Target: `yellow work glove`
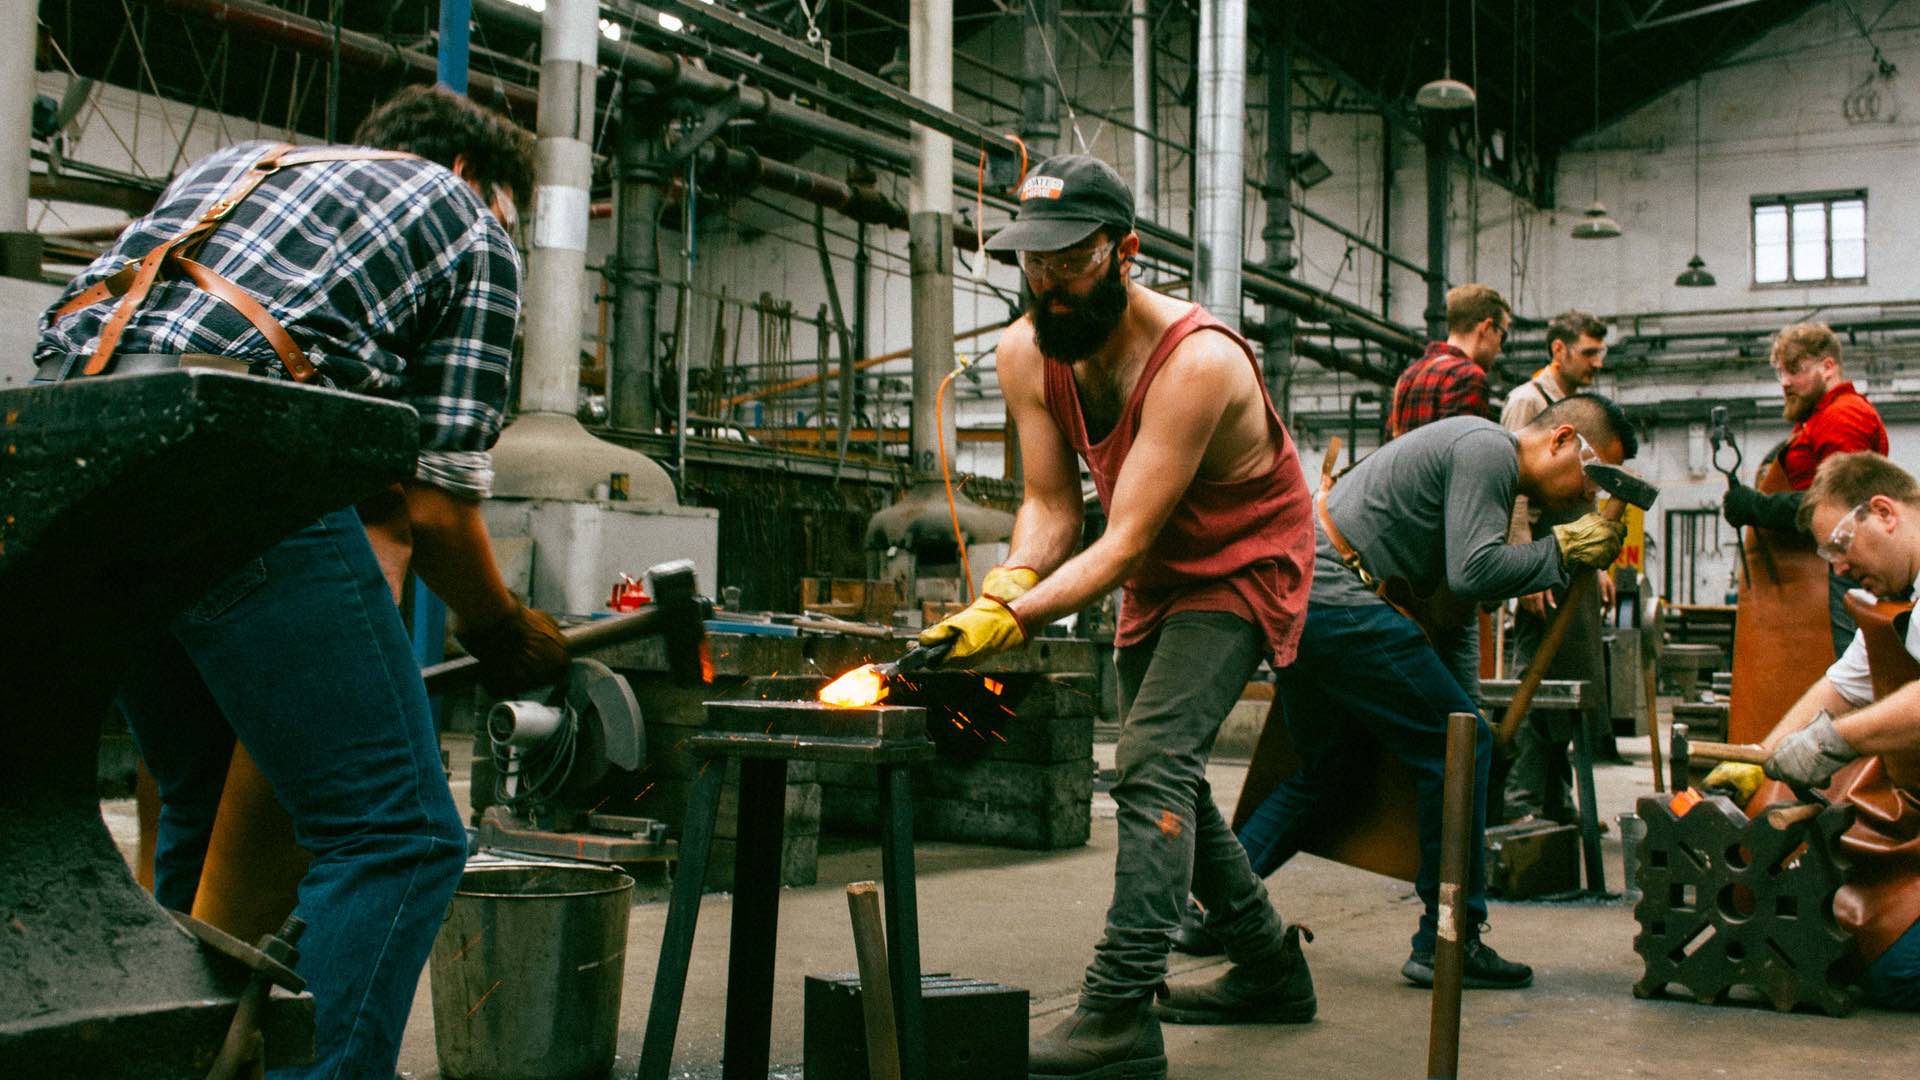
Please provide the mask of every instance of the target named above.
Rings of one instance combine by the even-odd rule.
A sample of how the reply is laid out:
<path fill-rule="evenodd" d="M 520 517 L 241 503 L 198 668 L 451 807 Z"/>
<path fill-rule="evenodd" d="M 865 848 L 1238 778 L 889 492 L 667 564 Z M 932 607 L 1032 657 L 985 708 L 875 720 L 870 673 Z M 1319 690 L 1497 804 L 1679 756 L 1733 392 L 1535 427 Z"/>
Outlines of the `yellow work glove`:
<path fill-rule="evenodd" d="M 1744 806 L 1752 797 L 1765 778 L 1762 766 L 1731 762 L 1724 762 L 1715 767 L 1702 781 L 1702 789 L 1710 792 L 1716 789 L 1735 792 L 1735 801 Z"/>
<path fill-rule="evenodd" d="M 1565 566 L 1604 569 L 1614 561 L 1623 546 L 1627 527 L 1623 522 L 1610 520 L 1595 512 L 1586 514 L 1570 523 L 1553 527 L 1553 532 Z"/>
<path fill-rule="evenodd" d="M 996 566 L 988 571 L 982 581 L 981 595 L 994 597 L 1004 602 L 1009 603 L 1035 586 L 1039 580 L 1039 574 L 1028 566 Z"/>
<path fill-rule="evenodd" d="M 1006 603 L 993 595 L 983 594 L 966 609 L 922 631 L 918 637 L 920 645 L 931 646 L 950 640 L 954 641 L 947 661 L 982 657 L 1020 647 L 1025 644 L 1027 637 L 1024 627 Z"/>

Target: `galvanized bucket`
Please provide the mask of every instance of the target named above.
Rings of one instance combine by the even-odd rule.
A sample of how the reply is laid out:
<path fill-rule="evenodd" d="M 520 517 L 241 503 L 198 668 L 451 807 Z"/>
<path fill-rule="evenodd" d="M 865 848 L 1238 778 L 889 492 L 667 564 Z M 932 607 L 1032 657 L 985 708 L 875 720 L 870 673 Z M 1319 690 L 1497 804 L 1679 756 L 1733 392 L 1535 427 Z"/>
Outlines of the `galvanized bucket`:
<path fill-rule="evenodd" d="M 586 1080 L 607 1077 L 614 1063 L 633 879 L 616 870 L 589 866 L 501 865 L 470 867 L 464 875 L 431 954 L 430 969 L 435 1035 L 440 1072 L 450 1080 Z"/>

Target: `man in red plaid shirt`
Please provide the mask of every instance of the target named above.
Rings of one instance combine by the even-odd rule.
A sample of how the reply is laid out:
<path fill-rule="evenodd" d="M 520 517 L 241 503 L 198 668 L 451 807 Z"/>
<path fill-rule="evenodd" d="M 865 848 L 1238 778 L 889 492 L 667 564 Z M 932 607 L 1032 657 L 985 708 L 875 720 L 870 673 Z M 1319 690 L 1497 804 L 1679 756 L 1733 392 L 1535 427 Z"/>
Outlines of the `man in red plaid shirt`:
<path fill-rule="evenodd" d="M 1511 307 L 1497 291 L 1483 284 L 1462 284 L 1447 293 L 1448 338 L 1444 341 L 1430 343 L 1424 355 L 1401 374 L 1394 390 L 1388 430 L 1395 437 L 1432 422 L 1459 414 L 1492 418 L 1486 373 L 1500 354 L 1512 323 Z"/>

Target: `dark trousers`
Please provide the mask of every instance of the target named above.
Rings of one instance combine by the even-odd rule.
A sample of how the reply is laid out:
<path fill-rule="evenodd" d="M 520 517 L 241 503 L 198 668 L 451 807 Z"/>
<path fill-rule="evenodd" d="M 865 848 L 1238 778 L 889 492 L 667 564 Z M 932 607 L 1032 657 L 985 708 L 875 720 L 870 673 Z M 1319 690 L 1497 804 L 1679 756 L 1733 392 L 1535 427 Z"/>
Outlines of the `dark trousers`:
<path fill-rule="evenodd" d="M 1341 819 L 1355 795 L 1372 783 L 1373 747 L 1395 755 L 1414 770 L 1418 790 L 1417 823 L 1421 857 L 1415 889 L 1426 907 L 1411 943 L 1416 950 L 1431 951 L 1435 938 L 1447 718 L 1453 712 L 1479 713 L 1472 696 L 1413 622 L 1383 603 L 1350 606 L 1310 603 L 1297 661 L 1278 675 L 1276 694 L 1302 765 L 1265 800 L 1238 833 L 1256 872 L 1265 877 L 1291 858 L 1309 838 Z M 1465 923 L 1471 928 L 1485 921 L 1487 912 L 1484 883 L 1484 830 L 1492 735 L 1483 717 L 1477 727 L 1470 871 L 1465 902 Z M 1461 651 L 1443 642 L 1450 657 Z"/>
<path fill-rule="evenodd" d="M 1574 723 L 1585 722 L 1595 756 L 1609 756 L 1605 749 L 1613 745 L 1611 723 L 1603 703 L 1607 689 L 1599 591 L 1589 588 L 1581 609 L 1575 613 L 1566 637 L 1546 671 L 1546 678 L 1589 681 L 1588 705 L 1577 718 L 1559 710 L 1533 709 L 1515 733 L 1514 757 L 1504 782 L 1504 820 L 1513 820 L 1530 814 L 1571 821 L 1569 744 L 1575 734 Z M 1515 616 L 1513 651 L 1516 679 L 1531 661 L 1557 610 L 1550 608 L 1547 619 L 1538 619 L 1521 609 Z M 1556 604 L 1565 604 L 1568 589 L 1556 588 L 1552 592 Z"/>
<path fill-rule="evenodd" d="M 1178 612 L 1167 618 L 1153 636 L 1116 653 L 1123 721 L 1117 752 L 1118 782 L 1111 792 L 1117 805 L 1118 851 L 1106 931 L 1085 974 L 1080 1002 L 1091 1008 L 1108 1008 L 1145 998 L 1165 979 L 1171 934 L 1180 926 L 1189 890 L 1207 909 L 1207 927 L 1219 935 L 1234 963 L 1258 963 L 1279 955 L 1283 927 L 1248 859 L 1215 804 L 1204 771 L 1218 731 L 1262 657 L 1262 637 L 1245 619 L 1219 612 Z"/>

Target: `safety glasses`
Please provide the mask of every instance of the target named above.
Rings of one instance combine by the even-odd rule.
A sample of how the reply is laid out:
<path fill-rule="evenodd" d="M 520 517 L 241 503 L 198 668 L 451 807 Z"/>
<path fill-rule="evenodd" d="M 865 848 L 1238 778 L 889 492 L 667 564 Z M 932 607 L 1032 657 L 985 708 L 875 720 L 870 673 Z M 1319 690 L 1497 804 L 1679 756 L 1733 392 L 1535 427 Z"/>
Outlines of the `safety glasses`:
<path fill-rule="evenodd" d="M 1856 535 L 1858 524 L 1866 515 L 1870 508 L 1868 503 L 1863 503 L 1854 507 L 1835 526 L 1824 543 L 1817 546 L 1817 554 L 1830 563 L 1834 563 L 1846 556 Z"/>
<path fill-rule="evenodd" d="M 1066 280 L 1081 277 L 1102 261 L 1114 247 L 1114 241 L 1108 241 L 1089 251 L 1050 253 L 1022 252 L 1021 257 L 1022 268 L 1029 278 L 1043 278 L 1049 280 Z"/>

